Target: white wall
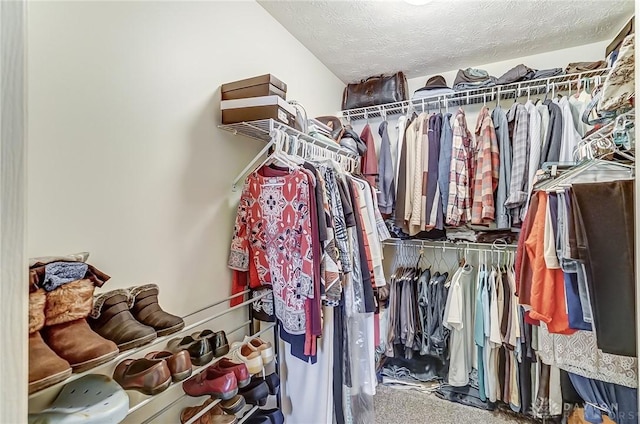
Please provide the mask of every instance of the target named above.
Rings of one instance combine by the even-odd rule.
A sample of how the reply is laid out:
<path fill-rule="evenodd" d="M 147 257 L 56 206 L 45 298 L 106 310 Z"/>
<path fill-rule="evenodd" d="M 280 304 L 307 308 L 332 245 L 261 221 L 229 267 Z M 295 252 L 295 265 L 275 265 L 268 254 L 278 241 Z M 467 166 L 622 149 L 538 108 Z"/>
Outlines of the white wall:
<path fill-rule="evenodd" d="M 29 135 L 28 158 L 28 255 L 39 256 L 86 250 L 91 252 L 90 262 L 113 277 L 104 290 L 152 282 L 160 284 L 162 306 L 167 310 L 182 315 L 230 294 L 230 274 L 225 267 L 239 193 L 231 193 L 231 182 L 263 144 L 219 130 L 219 85 L 227 82 L 271 72 L 289 85 L 288 98 L 300 100 L 312 117 L 338 110 L 344 85 L 255 1 L 243 2 L 30 2 L 28 13 L 28 131 Z"/>

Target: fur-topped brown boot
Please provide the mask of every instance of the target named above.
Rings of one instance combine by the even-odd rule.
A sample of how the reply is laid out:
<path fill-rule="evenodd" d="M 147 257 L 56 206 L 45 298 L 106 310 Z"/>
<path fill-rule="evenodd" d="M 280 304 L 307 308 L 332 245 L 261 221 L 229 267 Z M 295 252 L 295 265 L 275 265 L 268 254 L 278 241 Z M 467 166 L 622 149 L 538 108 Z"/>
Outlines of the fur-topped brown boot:
<path fill-rule="evenodd" d="M 40 333 L 45 323 L 45 312 L 46 294 L 43 289 L 39 289 L 29 294 L 29 393 L 43 389 L 66 379 L 71 375 L 72 370 L 68 362 L 57 355 L 44 341 Z"/>
<path fill-rule="evenodd" d="M 115 357 L 119 351 L 115 343 L 100 336 L 90 328 L 86 320 L 93 307 L 93 299 L 94 285 L 89 279 L 84 279 L 65 284 L 47 294 L 45 313 L 46 320 L 43 332 L 44 339 L 54 352 L 69 362 L 74 372 L 81 372 L 109 361 Z"/>

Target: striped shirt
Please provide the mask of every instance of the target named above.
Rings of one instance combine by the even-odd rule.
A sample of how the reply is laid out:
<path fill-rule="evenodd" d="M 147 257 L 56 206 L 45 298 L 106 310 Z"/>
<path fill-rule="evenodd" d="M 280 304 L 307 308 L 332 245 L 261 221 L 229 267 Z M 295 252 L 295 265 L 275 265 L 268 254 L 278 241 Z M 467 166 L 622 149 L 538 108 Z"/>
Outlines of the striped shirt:
<path fill-rule="evenodd" d="M 472 215 L 471 222 L 474 224 L 485 224 L 495 220 L 495 216 L 494 193 L 498 184 L 500 160 L 498 145 L 495 129 L 489 113 L 489 109 L 485 106 L 481 110 L 477 121 L 475 135 L 476 133 L 477 154 L 476 169 L 474 181 Z"/>
<path fill-rule="evenodd" d="M 522 104 L 514 104 L 510 109 L 508 115 L 508 121 L 514 123 L 512 141 L 513 155 L 511 179 L 509 191 L 509 195 L 505 204 L 507 208 L 512 210 L 513 224 L 520 223 L 520 210 L 527 200 L 528 189 L 529 143 L 529 115 L 527 110 Z"/>
<path fill-rule="evenodd" d="M 459 109 L 454 121 L 453 128 L 453 140 L 450 173 L 450 180 L 449 197 L 447 207 L 447 215 L 446 224 L 453 226 L 457 226 L 465 224 L 471 220 L 471 208 L 472 196 L 471 177 L 474 173 L 473 154 L 474 149 L 472 137 L 467 127 L 465 114 L 463 110 Z"/>

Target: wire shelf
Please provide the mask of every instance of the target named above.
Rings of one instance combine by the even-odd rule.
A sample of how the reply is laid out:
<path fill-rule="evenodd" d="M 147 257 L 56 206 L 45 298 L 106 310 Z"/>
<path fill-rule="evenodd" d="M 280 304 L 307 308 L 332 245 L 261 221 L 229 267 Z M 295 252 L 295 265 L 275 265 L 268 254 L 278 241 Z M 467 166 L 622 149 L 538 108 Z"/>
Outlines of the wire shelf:
<path fill-rule="evenodd" d="M 480 251 L 496 251 L 513 250 L 517 248 L 517 244 L 508 244 L 505 242 L 482 243 L 476 242 L 456 241 L 458 242 L 439 240 L 411 239 L 399 239 L 393 238 L 383 241 L 383 245 L 394 246 L 405 246 L 418 248 L 422 248 L 426 247 L 431 248 L 436 248 L 446 250 L 457 250 Z"/>
<path fill-rule="evenodd" d="M 544 79 L 531 80 L 510 84 L 455 92 L 447 95 L 440 95 L 360 108 L 339 111 L 339 116 L 348 120 L 358 120 L 405 113 L 411 108 L 418 111 L 425 111 L 451 106 L 458 106 L 482 103 L 492 101 L 514 99 L 523 96 L 537 95 L 554 91 L 569 90 L 574 84 L 577 88 L 585 79 L 590 83 L 603 77 L 609 72 L 610 67 L 581 73 L 561 75 Z"/>
<path fill-rule="evenodd" d="M 327 142 L 311 136 L 286 125 L 280 123 L 272 119 L 264 119 L 266 120 L 251 121 L 229 124 L 224 124 L 218 125 L 218 128 L 232 133 L 236 135 L 240 134 L 250 138 L 268 142 L 271 140 L 271 132 L 275 129 L 283 130 L 290 135 L 296 137 L 309 143 L 354 159 L 357 155 L 351 151 L 340 146 L 339 144 Z"/>

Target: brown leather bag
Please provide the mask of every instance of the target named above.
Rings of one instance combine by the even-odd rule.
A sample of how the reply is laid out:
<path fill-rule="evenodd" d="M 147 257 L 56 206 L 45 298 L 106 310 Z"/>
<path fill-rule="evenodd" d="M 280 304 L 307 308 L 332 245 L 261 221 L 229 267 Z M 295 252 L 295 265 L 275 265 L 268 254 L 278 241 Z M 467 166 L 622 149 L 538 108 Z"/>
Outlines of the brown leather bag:
<path fill-rule="evenodd" d="M 358 83 L 348 84 L 344 91 L 342 103 L 342 109 L 344 110 L 371 106 L 408 100 L 408 91 L 406 78 L 403 72 L 399 72 L 388 77 L 383 75 L 371 77 Z"/>

